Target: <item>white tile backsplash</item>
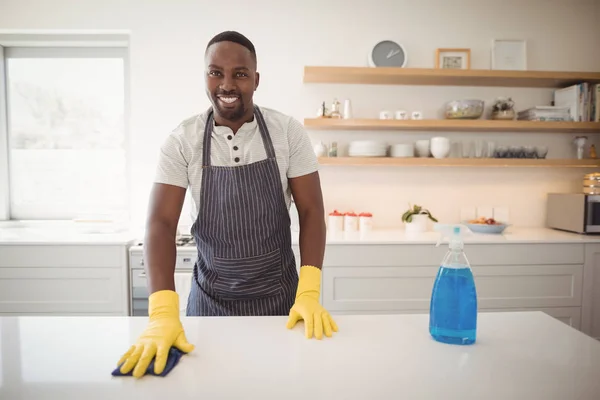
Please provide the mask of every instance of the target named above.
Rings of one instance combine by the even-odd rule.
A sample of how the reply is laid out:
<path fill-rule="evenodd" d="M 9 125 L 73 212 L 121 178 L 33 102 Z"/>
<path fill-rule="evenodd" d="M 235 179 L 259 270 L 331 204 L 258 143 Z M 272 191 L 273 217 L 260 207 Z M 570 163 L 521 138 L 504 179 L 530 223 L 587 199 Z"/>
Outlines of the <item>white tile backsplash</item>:
<path fill-rule="evenodd" d="M 509 223 L 509 211 L 508 207 L 501 206 L 499 207 L 494 207 L 493 212 L 493 218 L 497 221 L 505 223 Z"/>
<path fill-rule="evenodd" d="M 477 214 L 477 208 L 475 207 L 462 207 L 460 211 L 460 220 L 461 222 L 466 221 L 468 221 L 476 218 Z"/>
<path fill-rule="evenodd" d="M 478 206 L 477 209 L 477 218 L 483 217 L 487 218 L 491 218 L 493 217 L 494 209 L 492 206 Z"/>

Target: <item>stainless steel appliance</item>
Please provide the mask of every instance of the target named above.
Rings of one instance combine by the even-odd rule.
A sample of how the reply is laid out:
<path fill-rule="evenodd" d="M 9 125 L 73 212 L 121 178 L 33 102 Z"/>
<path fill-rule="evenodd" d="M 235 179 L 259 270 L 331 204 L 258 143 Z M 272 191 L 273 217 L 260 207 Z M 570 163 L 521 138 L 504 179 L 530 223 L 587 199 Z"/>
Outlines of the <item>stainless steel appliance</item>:
<path fill-rule="evenodd" d="M 547 227 L 572 232 L 584 234 L 591 234 L 600 233 L 600 195 L 592 195 L 581 193 L 549 193 L 547 197 L 546 223 Z"/>
<path fill-rule="evenodd" d="M 186 235 L 176 238 L 176 246 L 177 250 L 175 270 L 175 281 L 176 291 L 179 295 L 180 303 L 180 314 L 185 316 L 185 311 L 187 304 L 187 300 L 190 290 L 193 271 L 193 267 L 196 261 L 197 253 L 193 237 Z M 130 283 L 130 316 L 148 316 L 148 293 L 146 274 L 144 268 L 143 247 L 143 243 L 138 243 L 129 249 Z"/>

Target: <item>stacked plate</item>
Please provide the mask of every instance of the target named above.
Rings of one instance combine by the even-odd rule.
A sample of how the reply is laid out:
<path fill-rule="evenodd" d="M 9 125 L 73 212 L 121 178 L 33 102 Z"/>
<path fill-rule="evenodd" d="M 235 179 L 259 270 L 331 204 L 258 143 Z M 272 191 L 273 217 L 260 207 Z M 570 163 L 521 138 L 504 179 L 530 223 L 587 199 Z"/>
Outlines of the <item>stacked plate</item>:
<path fill-rule="evenodd" d="M 354 141 L 349 143 L 349 148 L 348 153 L 350 157 L 385 157 L 387 150 L 387 144 L 374 141 Z"/>

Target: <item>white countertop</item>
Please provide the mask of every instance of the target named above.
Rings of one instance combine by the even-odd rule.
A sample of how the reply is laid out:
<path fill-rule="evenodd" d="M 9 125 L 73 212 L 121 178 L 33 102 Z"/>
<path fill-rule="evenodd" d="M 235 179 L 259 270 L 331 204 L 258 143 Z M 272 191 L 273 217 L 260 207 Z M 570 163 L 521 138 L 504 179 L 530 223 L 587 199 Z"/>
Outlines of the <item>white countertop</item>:
<path fill-rule="evenodd" d="M 125 244 L 135 246 L 143 239 L 143 232 L 137 231 L 128 231 L 115 232 L 96 230 L 94 226 L 89 226 L 73 224 L 16 224 L 12 222 L 0 222 L 0 245 L 63 244 Z M 584 235 L 543 228 L 530 228 L 508 227 L 502 235 L 471 233 L 464 237 L 465 243 L 483 244 L 532 243 L 600 243 L 600 235 Z M 327 233 L 327 245 L 382 244 L 436 244 L 439 238 L 439 233 L 434 231 L 422 233 L 408 233 L 401 229 L 374 229 L 373 231 L 364 233 L 359 232 Z M 295 231 L 292 234 L 292 243 L 297 245 L 299 232 Z M 183 249 L 195 250 L 193 247 L 183 247 Z"/>
<path fill-rule="evenodd" d="M 187 338 L 197 346 L 194 352 L 183 357 L 179 365 L 165 378 L 147 376 L 139 380 L 129 377 L 114 377 L 110 375 L 120 357 L 146 325 L 146 318 L 108 317 L 0 317 L 0 398 L 13 400 L 128 399 L 278 399 L 326 400 L 337 399 L 512 399 L 559 399 L 600 400 L 600 343 L 541 312 L 525 313 L 484 313 L 479 316 L 478 343 L 467 347 L 447 345 L 433 341 L 428 335 L 428 315 L 395 315 L 335 316 L 341 330 L 332 338 L 325 338 L 321 341 L 304 339 L 302 323 L 290 331 L 285 328 L 286 317 L 265 317 L 183 318 Z"/>
<path fill-rule="evenodd" d="M 584 244 L 589 243 L 600 243 L 600 235 L 585 235 L 544 228 L 528 228 L 508 227 L 503 234 L 485 234 L 471 233 L 464 237 L 465 244 L 515 244 L 574 243 Z M 327 232 L 326 245 L 413 245 L 420 244 L 435 245 L 439 238 L 439 233 L 434 231 L 422 233 L 407 233 L 402 229 L 376 229 L 365 233 L 358 232 L 354 233 L 337 233 Z M 178 251 L 194 253 L 197 249 L 193 246 L 178 247 Z M 299 232 L 292 232 L 292 245 L 299 245 Z M 135 251 L 142 251 L 142 246 L 137 242 L 129 248 Z"/>
<path fill-rule="evenodd" d="M 65 222 L 56 222 L 22 223 L 10 221 L 0 222 L 0 245 L 125 245 L 134 244 L 140 233 L 111 227 L 103 227 L 98 225 L 88 224 L 90 225 Z"/>
<path fill-rule="evenodd" d="M 489 234 L 469 233 L 464 236 L 464 243 L 484 244 L 531 243 L 600 243 L 600 235 L 585 235 L 544 228 L 530 228 L 508 227 L 503 234 Z M 327 244 L 348 244 L 352 245 L 359 244 L 436 244 L 441 234 L 435 231 L 420 233 L 408 233 L 402 229 L 376 230 L 369 232 L 351 232 L 335 233 L 327 232 Z M 299 234 L 295 233 L 294 237 L 295 243 Z"/>

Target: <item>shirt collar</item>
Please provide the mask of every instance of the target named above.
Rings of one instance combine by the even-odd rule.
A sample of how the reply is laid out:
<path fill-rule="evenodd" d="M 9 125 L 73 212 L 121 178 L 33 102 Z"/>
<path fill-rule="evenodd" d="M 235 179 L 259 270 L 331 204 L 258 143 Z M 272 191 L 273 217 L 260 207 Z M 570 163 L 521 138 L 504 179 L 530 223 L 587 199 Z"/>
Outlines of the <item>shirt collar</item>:
<path fill-rule="evenodd" d="M 256 130 L 258 125 L 256 116 L 255 114 L 252 121 L 244 123 L 240 128 L 237 133 L 238 134 L 242 133 L 247 133 L 252 132 Z M 214 118 L 212 124 L 213 132 L 218 135 L 221 136 L 227 135 L 232 133 L 231 129 L 225 126 L 216 126 Z M 209 109 L 202 115 L 202 119 L 205 124 L 208 116 Z"/>
<path fill-rule="evenodd" d="M 240 128 L 236 134 L 252 132 L 257 128 L 256 115 L 253 120 L 249 122 L 244 123 Z M 216 134 L 221 136 L 231 134 L 232 130 L 228 127 L 224 126 L 218 126 L 217 127 L 213 119 L 213 130 Z"/>

